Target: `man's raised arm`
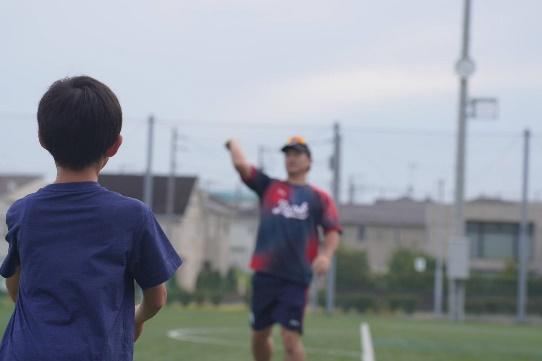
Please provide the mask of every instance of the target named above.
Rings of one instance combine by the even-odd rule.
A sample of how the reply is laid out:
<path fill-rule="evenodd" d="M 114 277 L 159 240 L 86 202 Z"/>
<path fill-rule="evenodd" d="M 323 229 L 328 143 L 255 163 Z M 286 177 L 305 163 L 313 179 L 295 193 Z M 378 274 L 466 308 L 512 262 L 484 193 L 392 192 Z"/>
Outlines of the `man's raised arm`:
<path fill-rule="evenodd" d="M 231 139 L 226 142 L 226 147 L 230 152 L 232 162 L 236 170 L 238 171 L 242 178 L 246 179 L 250 177 L 252 169 L 252 166 L 248 162 L 245 157 L 243 152 L 237 140 Z"/>

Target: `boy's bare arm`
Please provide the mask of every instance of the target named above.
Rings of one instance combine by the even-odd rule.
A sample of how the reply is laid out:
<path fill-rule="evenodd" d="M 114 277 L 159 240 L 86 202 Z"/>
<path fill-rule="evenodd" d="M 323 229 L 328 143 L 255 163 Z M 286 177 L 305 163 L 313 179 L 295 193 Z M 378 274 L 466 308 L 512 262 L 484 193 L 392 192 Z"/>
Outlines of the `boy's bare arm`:
<path fill-rule="evenodd" d="M 233 139 L 227 141 L 226 147 L 230 152 L 233 165 L 243 178 L 249 178 L 251 173 L 252 167 L 248 162 L 245 157 L 243 152 L 237 140 Z"/>
<path fill-rule="evenodd" d="M 166 304 L 167 298 L 167 289 L 164 282 L 160 285 L 143 290 L 143 298 L 142 303 L 136 306 L 135 315 L 135 341 L 141 335 L 144 323 L 158 313 L 162 307 Z"/>
<path fill-rule="evenodd" d="M 19 288 L 20 270 L 20 266 L 18 266 L 14 274 L 10 277 L 6 279 L 6 287 L 9 295 L 13 302 L 16 302 L 17 297 Z"/>

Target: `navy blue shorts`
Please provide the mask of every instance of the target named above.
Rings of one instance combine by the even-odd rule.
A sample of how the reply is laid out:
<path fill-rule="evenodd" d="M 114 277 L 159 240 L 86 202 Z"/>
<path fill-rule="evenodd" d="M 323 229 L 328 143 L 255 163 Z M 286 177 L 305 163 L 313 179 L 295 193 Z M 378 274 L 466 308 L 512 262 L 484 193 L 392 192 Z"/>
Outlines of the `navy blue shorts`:
<path fill-rule="evenodd" d="M 251 324 L 253 329 L 257 331 L 263 330 L 277 323 L 287 329 L 303 333 L 303 319 L 307 296 L 307 286 L 262 273 L 255 273 L 252 279 Z"/>

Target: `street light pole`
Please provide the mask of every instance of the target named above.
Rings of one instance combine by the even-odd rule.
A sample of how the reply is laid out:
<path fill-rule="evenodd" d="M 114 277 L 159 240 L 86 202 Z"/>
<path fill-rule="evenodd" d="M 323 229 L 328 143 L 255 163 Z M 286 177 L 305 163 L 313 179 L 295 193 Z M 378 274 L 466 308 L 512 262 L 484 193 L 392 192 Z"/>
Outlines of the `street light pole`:
<path fill-rule="evenodd" d="M 444 255 L 443 246 L 446 244 L 442 238 L 444 225 L 443 222 L 444 217 L 442 215 L 445 205 L 445 191 L 444 189 L 445 185 L 444 180 L 440 179 L 438 183 L 438 196 L 437 200 L 438 208 L 438 214 L 437 221 L 434 227 L 436 228 L 433 234 L 437 247 L 436 252 L 436 260 L 434 280 L 434 313 L 437 317 L 442 315 L 443 295 L 444 261 L 443 259 Z"/>
<path fill-rule="evenodd" d="M 458 265 L 457 269 L 451 268 L 449 283 L 449 315 L 451 320 L 460 321 L 464 320 L 465 286 L 465 281 L 468 277 L 469 257 L 469 243 L 465 235 L 464 199 L 465 195 L 465 170 L 466 148 L 467 122 L 468 84 L 469 77 L 474 73 L 475 67 L 474 63 L 469 56 L 470 28 L 470 20 L 471 0 L 464 0 L 464 7 L 462 46 L 461 58 L 456 65 L 456 70 L 460 79 L 459 96 L 458 124 L 456 154 L 455 189 L 454 219 L 453 238 L 450 243 L 449 257 L 449 263 Z"/>

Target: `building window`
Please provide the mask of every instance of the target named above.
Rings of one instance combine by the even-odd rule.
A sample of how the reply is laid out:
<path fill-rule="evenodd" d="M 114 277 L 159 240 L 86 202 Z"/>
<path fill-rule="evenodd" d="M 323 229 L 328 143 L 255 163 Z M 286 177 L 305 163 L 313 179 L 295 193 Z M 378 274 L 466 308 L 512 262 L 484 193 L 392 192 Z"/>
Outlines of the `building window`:
<path fill-rule="evenodd" d="M 364 225 L 358 225 L 357 230 L 357 240 L 360 242 L 362 242 L 366 240 L 366 230 Z"/>
<path fill-rule="evenodd" d="M 473 221 L 467 223 L 467 235 L 470 239 L 471 253 L 472 258 L 485 259 L 517 259 L 519 252 L 519 223 L 491 222 L 479 222 Z M 532 241 L 534 233 L 534 225 L 529 223 L 528 230 L 528 249 L 532 250 Z"/>

